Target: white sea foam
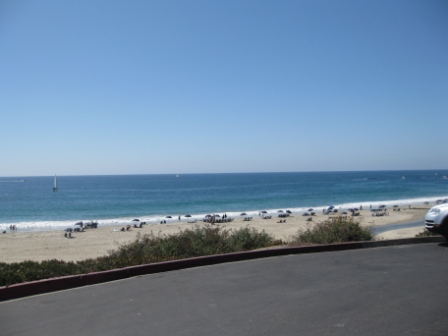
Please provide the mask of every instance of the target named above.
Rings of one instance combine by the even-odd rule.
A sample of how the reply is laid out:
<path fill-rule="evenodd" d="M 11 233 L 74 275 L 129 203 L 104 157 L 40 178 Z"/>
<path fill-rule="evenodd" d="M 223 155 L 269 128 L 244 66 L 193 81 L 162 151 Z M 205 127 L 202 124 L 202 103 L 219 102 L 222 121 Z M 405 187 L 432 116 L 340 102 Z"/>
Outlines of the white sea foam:
<path fill-rule="evenodd" d="M 234 218 L 254 217 L 262 215 L 261 211 L 266 211 L 265 215 L 277 216 L 280 210 L 284 211 L 288 210 L 293 214 L 302 214 L 312 208 L 314 212 L 321 212 L 329 206 L 333 205 L 335 209 L 346 210 L 352 208 L 358 208 L 369 209 L 370 207 L 377 208 L 381 205 L 385 205 L 388 209 L 396 205 L 403 207 L 413 206 L 427 202 L 433 206 L 437 201 L 447 199 L 447 195 L 444 196 L 420 198 L 366 202 L 355 202 L 339 204 L 329 204 L 316 206 L 291 208 L 250 210 L 249 211 L 243 210 L 236 212 L 222 212 L 193 214 L 189 217 L 176 215 L 171 218 L 165 218 L 169 215 L 144 216 L 138 217 L 139 221 L 134 221 L 135 217 L 129 217 L 109 219 L 91 219 L 95 222 L 98 222 L 99 226 L 121 226 L 132 225 L 141 222 L 146 222 L 146 224 L 157 224 L 163 221 L 168 224 L 173 223 L 201 222 L 207 214 L 216 214 L 221 216 L 225 213 L 227 217 Z M 10 225 L 15 225 L 19 231 L 42 231 L 63 230 L 68 227 L 75 228 L 76 220 L 65 220 L 63 221 L 46 221 L 26 222 L 4 223 L 0 225 L 0 231 L 9 230 Z M 241 215 L 241 213 L 246 213 L 246 215 Z M 90 221 L 84 221 L 85 224 Z"/>

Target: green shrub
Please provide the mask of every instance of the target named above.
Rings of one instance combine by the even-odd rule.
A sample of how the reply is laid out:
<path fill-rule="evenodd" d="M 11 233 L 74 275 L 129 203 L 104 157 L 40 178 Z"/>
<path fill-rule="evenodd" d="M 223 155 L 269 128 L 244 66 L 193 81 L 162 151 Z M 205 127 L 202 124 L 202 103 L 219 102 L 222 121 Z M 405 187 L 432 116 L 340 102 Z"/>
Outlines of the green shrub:
<path fill-rule="evenodd" d="M 425 230 L 417 234 L 415 237 L 419 238 L 420 237 L 424 237 L 437 236 L 441 236 L 440 234 L 434 233 L 429 231 L 425 229 Z"/>
<path fill-rule="evenodd" d="M 312 227 L 309 227 L 305 230 L 299 230 L 298 234 L 293 239 L 290 244 L 293 245 L 316 244 L 327 244 L 347 242 L 358 241 L 367 241 L 372 240 L 373 236 L 371 227 L 362 227 L 359 222 L 352 218 L 339 216 L 316 224 Z"/>
<path fill-rule="evenodd" d="M 171 235 L 155 235 L 151 233 L 143 236 L 139 235 L 135 241 L 121 246 L 116 250 L 110 252 L 105 256 L 74 262 L 67 262 L 60 260 L 49 260 L 40 262 L 28 261 L 17 263 L 0 263 L 0 286 L 7 286 L 12 284 L 50 278 L 109 270 L 143 264 L 217 254 L 244 251 L 284 244 L 281 240 L 275 240 L 273 236 L 263 231 L 259 232 L 253 228 L 243 228 L 232 230 L 217 226 L 208 225 L 203 227 L 197 226 L 191 229 L 187 229 Z M 372 229 L 361 227 L 358 222 L 351 219 L 336 218 L 331 220 L 316 224 L 314 228 L 300 231 L 291 244 L 326 244 L 339 242 L 372 240 Z"/>
<path fill-rule="evenodd" d="M 196 227 L 182 231 L 176 234 L 156 236 L 152 233 L 143 236 L 139 235 L 135 241 L 121 246 L 116 251 L 110 251 L 108 255 L 93 259 L 88 259 L 76 262 L 67 262 L 59 260 L 51 260 L 39 262 L 29 261 L 18 263 L 0 263 L 0 286 L 7 286 L 11 284 L 71 275 L 82 274 L 121 268 L 129 266 L 201 256 L 224 253 L 243 251 L 266 247 L 282 243 L 263 231 L 259 232 L 254 229 L 244 228 L 236 230 L 230 230 L 216 226 L 208 225 L 204 227 Z"/>

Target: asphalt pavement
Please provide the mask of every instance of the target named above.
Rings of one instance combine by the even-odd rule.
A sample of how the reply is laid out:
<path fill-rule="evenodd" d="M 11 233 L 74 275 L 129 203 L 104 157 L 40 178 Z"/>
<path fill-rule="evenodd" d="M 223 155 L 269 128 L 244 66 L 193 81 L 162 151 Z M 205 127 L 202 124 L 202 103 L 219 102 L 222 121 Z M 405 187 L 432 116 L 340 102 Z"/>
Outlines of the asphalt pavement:
<path fill-rule="evenodd" d="M 389 231 L 403 229 L 410 228 L 414 228 L 416 227 L 421 228 L 422 233 L 425 229 L 424 230 L 425 225 L 425 221 L 423 220 L 417 220 L 417 221 L 395 224 L 395 223 L 378 226 L 373 226 L 374 234 L 380 234 Z"/>
<path fill-rule="evenodd" d="M 419 335 L 448 335 L 448 293 L 446 289 L 448 278 L 448 245 L 444 243 L 421 244 L 282 256 L 199 267 L 136 277 L 128 279 L 8 301 L 0 302 L 0 332 L 1 336 L 20 335 L 109 335 L 233 335 L 320 335 Z"/>

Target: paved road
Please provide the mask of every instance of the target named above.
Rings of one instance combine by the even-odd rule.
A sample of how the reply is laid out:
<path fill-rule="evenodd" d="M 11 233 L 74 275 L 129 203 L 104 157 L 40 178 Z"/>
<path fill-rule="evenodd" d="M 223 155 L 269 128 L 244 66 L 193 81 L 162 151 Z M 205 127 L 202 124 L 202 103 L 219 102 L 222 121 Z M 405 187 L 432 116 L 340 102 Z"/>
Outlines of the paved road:
<path fill-rule="evenodd" d="M 109 335 L 233 335 L 320 335 L 419 335 L 448 335 L 448 292 L 446 288 L 448 281 L 448 244 L 431 243 L 347 251 L 285 256 L 209 266 L 138 277 L 125 280 L 0 303 L 0 332 L 1 336 L 18 335 Z"/>
<path fill-rule="evenodd" d="M 380 234 L 388 231 L 401 229 L 418 227 L 419 228 L 420 228 L 422 232 L 426 230 L 424 229 L 425 225 L 425 221 L 423 220 L 418 220 L 416 221 L 415 221 L 404 223 L 395 224 L 395 223 L 385 225 L 377 226 L 374 227 L 374 234 Z"/>

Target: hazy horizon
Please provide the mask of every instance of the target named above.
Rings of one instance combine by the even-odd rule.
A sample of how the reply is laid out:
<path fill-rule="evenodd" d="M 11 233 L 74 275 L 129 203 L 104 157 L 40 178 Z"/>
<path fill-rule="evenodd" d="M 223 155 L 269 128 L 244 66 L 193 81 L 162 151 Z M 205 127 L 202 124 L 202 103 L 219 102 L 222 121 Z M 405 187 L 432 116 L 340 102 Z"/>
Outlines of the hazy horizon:
<path fill-rule="evenodd" d="M 351 173 L 364 172 L 368 173 L 381 172 L 399 172 L 397 171 L 404 172 L 408 171 L 410 172 L 425 171 L 439 173 L 443 176 L 443 174 L 448 173 L 448 168 L 443 168 L 439 169 L 413 169 L 383 170 L 349 170 L 327 171 L 323 170 L 319 171 L 289 171 L 267 172 L 260 171 L 256 172 L 218 172 L 178 173 L 180 174 L 172 173 L 153 173 L 131 174 L 106 174 L 66 175 L 51 174 L 49 175 L 22 175 L 0 176 L 0 178 L 15 178 L 38 177 L 52 177 L 50 178 L 59 177 L 71 177 L 106 176 L 130 176 L 137 175 L 135 176 L 143 175 L 169 175 L 182 177 L 180 176 L 185 175 L 194 175 L 217 174 L 267 174 L 310 173 Z"/>

